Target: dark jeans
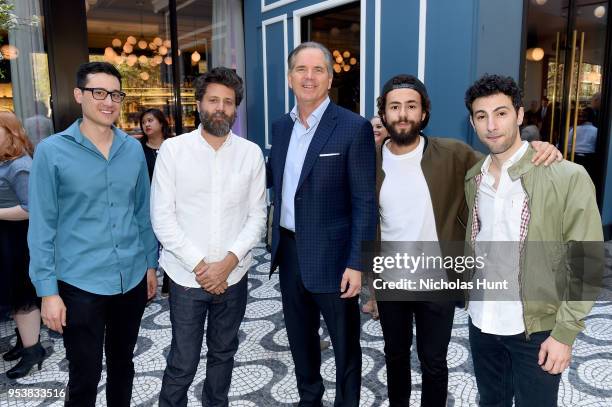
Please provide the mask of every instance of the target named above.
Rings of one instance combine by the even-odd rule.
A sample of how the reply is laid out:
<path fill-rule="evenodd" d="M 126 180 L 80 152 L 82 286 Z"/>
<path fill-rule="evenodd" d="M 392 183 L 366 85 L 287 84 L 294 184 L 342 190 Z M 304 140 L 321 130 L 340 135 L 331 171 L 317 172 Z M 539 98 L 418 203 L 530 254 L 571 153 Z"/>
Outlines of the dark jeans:
<path fill-rule="evenodd" d="M 206 356 L 206 376 L 202 392 L 202 405 L 207 406 L 228 406 L 228 396 L 234 363 L 234 357 L 239 345 L 238 332 L 245 313 L 247 300 L 247 274 L 240 281 L 230 286 L 222 295 L 213 295 L 200 288 L 188 288 L 177 284 L 171 280 L 169 301 L 172 330 L 172 341 L 163 378 L 159 402 L 160 406 L 170 406 L 174 407 L 187 405 L 187 393 L 196 373 L 201 355 L 205 321 L 208 313 L 208 323 L 206 333 L 206 342 L 208 350 Z"/>
<path fill-rule="evenodd" d="M 336 389 L 334 406 L 358 406 L 361 386 L 360 316 L 357 297 L 346 299 L 340 298 L 340 293 L 312 293 L 304 287 L 298 266 L 296 244 L 292 234 L 285 231 L 281 233 L 279 252 L 279 275 L 285 323 L 292 356 L 294 362 L 298 391 L 300 397 L 299 406 L 320 406 L 324 390 L 323 382 L 320 372 L 321 360 L 319 331 L 321 314 L 324 318 L 333 345 L 336 369 Z"/>
<path fill-rule="evenodd" d="M 141 320 L 147 299 L 146 275 L 138 285 L 126 293 L 114 295 L 100 295 L 87 292 L 62 281 L 58 281 L 59 293 L 67 309 L 66 325 L 63 329 L 63 339 L 69 366 L 69 377 L 66 406 L 91 407 L 95 406 L 98 385 L 101 376 L 103 348 L 106 354 L 107 379 L 106 384 L 106 400 L 109 407 L 130 406 L 134 373 L 133 355 L 138 336 Z"/>
<path fill-rule="evenodd" d="M 513 396 L 517 407 L 525 406 L 550 407 L 557 407 L 557 397 L 561 374 L 549 374 L 538 365 L 538 355 L 541 344 L 550 336 L 550 331 L 533 333 L 528 341 L 524 333 L 508 336 L 504 336 L 483 333 L 469 321 L 469 338 L 477 385 L 480 396 L 480 406 L 495 407 L 512 407 Z"/>
<path fill-rule="evenodd" d="M 411 354 L 410 349 L 413 337 L 413 318 L 416 325 L 416 334 L 417 354 L 420 362 L 422 374 L 422 385 L 421 406 L 446 406 L 448 379 L 447 353 L 453 322 L 455 304 L 450 302 L 384 301 L 378 301 L 378 308 L 385 344 L 384 348 L 387 372 L 387 383 L 390 406 L 409 406 L 411 393 L 411 368 L 410 364 Z"/>

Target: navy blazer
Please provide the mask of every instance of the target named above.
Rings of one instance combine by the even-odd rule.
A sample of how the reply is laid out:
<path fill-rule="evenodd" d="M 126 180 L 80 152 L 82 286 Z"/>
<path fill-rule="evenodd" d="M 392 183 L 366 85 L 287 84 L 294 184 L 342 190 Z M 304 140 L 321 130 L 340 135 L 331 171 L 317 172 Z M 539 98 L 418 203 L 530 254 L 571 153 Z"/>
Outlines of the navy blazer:
<path fill-rule="evenodd" d="M 299 267 L 304 286 L 311 292 L 320 293 L 339 292 L 342 275 L 346 268 L 361 270 L 361 242 L 375 240 L 377 218 L 377 208 L 375 188 L 375 149 L 372 125 L 360 116 L 331 102 L 324 112 L 307 152 L 294 198 L 296 239 Z M 274 210 L 272 228 L 271 275 L 278 265 L 278 254 L 283 176 L 287 152 L 294 123 L 288 113 L 272 124 L 272 145 L 268 160 L 268 187 L 273 189 Z"/>

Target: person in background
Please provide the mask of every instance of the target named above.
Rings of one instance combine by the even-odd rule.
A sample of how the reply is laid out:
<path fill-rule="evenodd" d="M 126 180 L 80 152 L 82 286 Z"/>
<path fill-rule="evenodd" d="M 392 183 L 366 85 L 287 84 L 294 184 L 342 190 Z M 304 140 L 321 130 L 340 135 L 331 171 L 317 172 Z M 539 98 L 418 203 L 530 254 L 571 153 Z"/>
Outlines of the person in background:
<path fill-rule="evenodd" d="M 30 137 L 33 145 L 35 146 L 43 139 L 54 133 L 53 123 L 47 114 L 48 112 L 48 107 L 43 101 L 36 101 L 35 106 L 35 114 L 25 119 L 24 122 L 25 134 Z"/>
<path fill-rule="evenodd" d="M 537 113 L 529 112 L 525 112 L 525 118 L 526 124 L 520 131 L 520 135 L 521 139 L 529 142 L 534 141 L 539 141 L 541 138 L 539 128 L 540 121 Z"/>
<path fill-rule="evenodd" d="M 370 273 L 365 273 L 364 278 L 363 286 L 368 288 L 364 294 L 364 299 L 366 299 L 366 303 L 362 307 L 362 313 L 371 314 L 371 317 L 375 320 L 379 320 L 379 314 L 377 304 L 375 297 L 375 291 L 371 285 L 372 281 Z M 378 116 L 373 116 L 370 120 L 374 133 L 374 138 L 376 147 L 380 147 L 389 134 L 380 117 Z"/>
<path fill-rule="evenodd" d="M 370 120 L 373 127 L 375 143 L 376 147 L 381 146 L 383 142 L 388 136 L 388 132 L 379 116 L 373 116 Z"/>
<path fill-rule="evenodd" d="M 587 171 L 594 182 L 598 181 L 597 175 L 596 156 L 598 129 L 594 126 L 595 114 L 593 108 L 587 107 L 579 111 L 578 123 L 576 137 L 576 144 L 574 162 L 583 166 Z M 570 129 L 568 144 L 568 157 L 571 152 L 573 141 L 574 128 Z"/>
<path fill-rule="evenodd" d="M 12 310 L 12 315 L 17 325 L 15 330 L 17 338 L 16 345 L 3 355 L 4 361 L 22 360 L 5 373 L 10 380 L 26 376 L 34 365 L 38 365 L 39 371 L 47 353 L 40 343 L 40 303 L 28 275 L 29 256 L 27 246 L 28 216 L 28 186 L 29 174 L 32 162 L 33 145 L 28 138 L 18 118 L 11 112 L 0 112 L 0 282 L 0 305 L 9 306 Z"/>
<path fill-rule="evenodd" d="M 161 146 L 164 141 L 172 136 L 168 121 L 163 112 L 155 108 L 151 108 L 144 111 L 140 116 L 139 121 L 142 132 L 142 136 L 140 139 L 145 156 L 149 175 L 149 180 L 152 181 L 155 164 L 158 153 Z M 167 296 L 169 291 L 169 278 L 165 272 L 163 272 L 163 279 L 161 291 L 162 296 Z"/>

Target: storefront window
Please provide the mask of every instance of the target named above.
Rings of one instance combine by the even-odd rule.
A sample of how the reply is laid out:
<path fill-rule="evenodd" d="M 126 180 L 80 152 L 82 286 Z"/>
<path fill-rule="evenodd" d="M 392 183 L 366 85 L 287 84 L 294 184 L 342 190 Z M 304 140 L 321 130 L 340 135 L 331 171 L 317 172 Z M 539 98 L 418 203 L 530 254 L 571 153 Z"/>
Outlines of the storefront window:
<path fill-rule="evenodd" d="M 183 125 L 185 131 L 189 131 L 199 124 L 199 118 L 194 99 L 192 83 L 196 76 L 204 73 L 213 67 L 224 66 L 234 69 L 241 78 L 245 79 L 244 48 L 242 14 L 242 0 L 191 0 L 182 2 L 177 5 L 178 40 L 181 57 L 181 101 L 183 109 Z M 238 115 L 233 131 L 240 136 L 246 137 L 246 101 L 238 108 Z"/>
<path fill-rule="evenodd" d="M 115 65 L 122 75 L 122 88 L 127 93 L 117 125 L 125 131 L 138 137 L 141 133 L 139 119 L 141 112 L 149 108 L 157 108 L 167 116 L 174 130 L 174 108 L 172 86 L 172 74 L 171 39 L 167 2 L 126 1 L 98 2 L 87 1 L 87 20 L 89 55 L 89 61 L 106 61 Z"/>
<path fill-rule="evenodd" d="M 166 114 L 174 132 L 179 126 L 184 132 L 194 129 L 199 123 L 192 85 L 194 79 L 214 66 L 223 65 L 234 68 L 244 79 L 244 61 L 242 15 L 242 0 L 185 0 L 176 2 L 177 30 L 178 45 L 177 49 L 178 61 L 173 60 L 169 1 L 148 1 L 116 0 L 111 3 L 87 0 L 88 41 L 90 61 L 108 61 L 117 66 L 123 77 L 122 87 L 127 94 L 118 123 L 119 127 L 138 138 L 141 132 L 138 121 L 142 111 L 149 108 L 158 108 Z M 178 64 L 181 109 L 176 113 L 173 76 L 173 64 Z M 234 129 L 240 135 L 236 127 L 245 130 L 245 114 L 240 114 Z M 181 122 L 181 126 L 174 125 L 177 117 Z"/>
<path fill-rule="evenodd" d="M 20 118 L 29 137 L 35 145 L 43 138 L 53 133 L 53 124 L 50 118 L 50 87 L 47 56 L 44 45 L 40 0 L 0 0 L 0 109 L 13 111 Z"/>

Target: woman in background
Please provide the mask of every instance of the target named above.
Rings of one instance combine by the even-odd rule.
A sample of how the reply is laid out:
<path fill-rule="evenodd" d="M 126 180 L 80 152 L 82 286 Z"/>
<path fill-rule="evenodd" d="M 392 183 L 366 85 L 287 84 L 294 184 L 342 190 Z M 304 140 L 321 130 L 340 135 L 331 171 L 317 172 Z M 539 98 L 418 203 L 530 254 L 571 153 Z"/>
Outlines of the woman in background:
<path fill-rule="evenodd" d="M 371 314 L 371 315 L 374 320 L 378 320 L 379 316 L 374 289 L 372 286 L 372 276 L 366 273 L 364 286 L 367 286 L 367 291 L 370 295 L 365 294 L 366 302 L 362 307 L 362 312 Z M 387 130 L 379 116 L 373 116 L 370 120 L 373 128 L 376 147 L 380 147 L 388 135 Z"/>
<path fill-rule="evenodd" d="M 33 366 L 38 365 L 39 371 L 46 356 L 46 350 L 40 345 L 40 300 L 37 296 L 28 274 L 29 262 L 29 255 L 27 243 L 28 221 L 28 182 L 32 159 L 33 147 L 19 119 L 11 112 L 0 112 L 0 303 L 10 307 L 17 326 L 15 330 L 17 338 L 15 346 L 3 355 L 3 359 L 7 361 L 21 360 L 6 373 L 8 378 L 15 379 L 27 376 Z"/>
<path fill-rule="evenodd" d="M 375 141 L 376 147 L 380 146 L 388 135 L 388 133 L 379 116 L 373 116 L 370 121 L 373 127 Z"/>
<path fill-rule="evenodd" d="M 152 108 L 144 111 L 140 117 L 140 124 L 143 135 L 140 140 L 142 145 L 146 160 L 149 174 L 150 182 L 152 179 L 156 158 L 159 150 L 163 141 L 172 136 L 167 118 L 159 109 Z M 169 288 L 169 278 L 164 272 L 161 292 L 162 296 L 167 296 Z"/>

